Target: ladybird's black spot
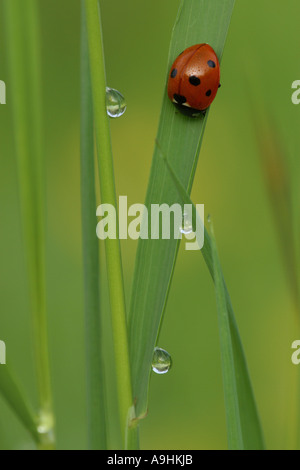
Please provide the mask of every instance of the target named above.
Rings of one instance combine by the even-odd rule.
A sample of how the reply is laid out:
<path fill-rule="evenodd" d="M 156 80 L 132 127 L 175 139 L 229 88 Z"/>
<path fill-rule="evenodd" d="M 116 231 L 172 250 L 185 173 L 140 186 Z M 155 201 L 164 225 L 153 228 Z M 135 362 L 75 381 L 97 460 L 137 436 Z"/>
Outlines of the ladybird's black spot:
<path fill-rule="evenodd" d="M 215 68 L 216 66 L 216 65 L 214 61 L 210 60 L 206 63 L 210 66 L 208 67 Z"/>
<path fill-rule="evenodd" d="M 186 98 L 182 95 L 176 94 L 173 95 L 175 101 L 179 104 L 182 104 L 186 102 Z"/>
<path fill-rule="evenodd" d="M 210 90 L 209 89 L 206 93 L 207 98 L 208 97 L 211 96 L 212 91 Z"/>
<path fill-rule="evenodd" d="M 196 86 L 200 85 L 201 81 L 200 80 L 197 76 L 193 75 L 189 77 L 189 80 L 190 84 L 194 85 L 192 86 Z"/>
<path fill-rule="evenodd" d="M 219 84 L 218 88 L 222 87 L 221 86 L 221 84 Z"/>
<path fill-rule="evenodd" d="M 175 78 L 177 74 L 177 70 L 178 69 L 174 68 L 171 73 L 171 78 Z"/>

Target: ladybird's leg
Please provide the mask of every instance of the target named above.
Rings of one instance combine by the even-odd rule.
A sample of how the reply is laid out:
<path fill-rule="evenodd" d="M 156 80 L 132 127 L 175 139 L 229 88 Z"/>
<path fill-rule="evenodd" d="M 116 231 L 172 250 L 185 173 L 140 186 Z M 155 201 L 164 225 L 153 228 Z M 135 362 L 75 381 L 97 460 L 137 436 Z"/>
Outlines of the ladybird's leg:
<path fill-rule="evenodd" d="M 201 113 L 204 118 L 206 115 L 207 109 L 203 110 L 201 110 Z"/>

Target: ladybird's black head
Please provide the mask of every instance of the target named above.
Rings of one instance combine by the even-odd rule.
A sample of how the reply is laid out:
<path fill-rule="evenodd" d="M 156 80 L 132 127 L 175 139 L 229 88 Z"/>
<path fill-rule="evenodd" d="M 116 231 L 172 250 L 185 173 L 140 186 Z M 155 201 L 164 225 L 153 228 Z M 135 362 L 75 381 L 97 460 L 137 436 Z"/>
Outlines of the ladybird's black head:
<path fill-rule="evenodd" d="M 200 110 L 186 106 L 182 105 L 184 104 L 176 103 L 174 102 L 175 107 L 183 114 L 187 116 L 195 118 L 200 116 L 204 117 L 206 113 L 206 110 Z"/>

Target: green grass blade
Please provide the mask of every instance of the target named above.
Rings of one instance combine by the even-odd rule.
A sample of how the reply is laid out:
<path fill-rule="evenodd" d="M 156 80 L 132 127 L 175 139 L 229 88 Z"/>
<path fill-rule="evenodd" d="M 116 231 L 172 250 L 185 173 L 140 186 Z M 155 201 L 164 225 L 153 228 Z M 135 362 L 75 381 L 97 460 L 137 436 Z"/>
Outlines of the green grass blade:
<path fill-rule="evenodd" d="M 31 435 L 36 443 L 39 444 L 40 440 L 40 436 L 38 430 L 38 421 L 37 417 L 32 410 L 25 398 L 24 392 L 20 388 L 16 379 L 12 373 L 10 367 L 7 365 L 0 365 L 0 390 L 4 398 L 9 405 L 15 413 L 19 420 L 20 420 Z"/>
<path fill-rule="evenodd" d="M 138 417 L 144 415 L 147 411 L 147 398 L 152 356 L 166 304 L 177 252 L 179 246 L 178 240 L 139 240 L 136 261 L 129 316 L 130 352 L 134 398 L 136 403 Z M 189 193 L 191 189 L 208 113 L 205 118 L 192 119 L 177 113 L 174 107 L 168 98 L 165 89 L 157 139 L 159 145 L 155 149 L 145 205 L 150 209 L 150 204 L 158 204 L 165 203 L 171 205 L 179 201 L 179 197 L 171 177 L 160 157 L 160 148 L 167 157 L 179 178 L 182 185 Z M 183 0 L 178 15 L 173 31 L 168 60 L 168 70 L 176 56 L 187 47 L 194 44 L 205 42 L 210 44 L 215 50 L 219 58 L 221 58 L 235 0 Z"/>
<path fill-rule="evenodd" d="M 45 184 L 44 165 L 42 151 L 42 125 L 41 94 L 40 59 L 39 48 L 40 44 L 38 18 L 38 8 L 36 0 L 4 0 L 4 9 L 8 46 L 9 52 L 13 110 L 20 200 L 28 275 L 28 280 L 31 304 L 32 320 L 34 332 L 35 359 L 37 376 L 40 413 L 40 419 L 44 430 L 45 446 L 54 445 L 52 400 L 48 348 L 46 308 L 45 255 L 45 223 L 44 219 L 45 207 Z"/>
<path fill-rule="evenodd" d="M 82 211 L 82 242 L 84 274 L 85 309 L 86 345 L 87 389 L 87 409 L 89 449 L 94 450 L 106 450 L 106 439 L 105 396 L 105 384 L 104 361 L 102 355 L 102 342 L 100 312 L 100 290 L 99 267 L 98 262 L 99 258 L 98 241 L 95 233 L 96 221 L 96 202 L 95 185 L 93 112 L 87 37 L 84 0 L 82 0 L 81 73 L 81 189 Z"/>
<path fill-rule="evenodd" d="M 212 261 L 218 311 L 223 377 L 227 424 L 229 449 L 248 450 L 264 450 L 264 441 L 250 378 L 244 353 L 231 302 L 224 280 L 213 233 L 211 239 L 207 239 L 207 232 L 205 236 L 206 241 L 205 243 L 209 256 L 210 261 Z"/>
<path fill-rule="evenodd" d="M 117 227 L 117 239 L 106 238 L 105 243 L 106 260 L 114 342 L 118 391 L 120 421 L 124 447 L 137 447 L 134 420 L 135 415 L 133 405 L 130 367 L 128 345 L 124 288 L 120 246 Z M 106 109 L 106 82 L 101 24 L 98 0 L 85 0 L 89 49 L 89 58 L 90 64 L 96 139 L 98 158 L 101 199 L 101 204 L 109 204 L 117 210 L 112 153 L 109 124 Z"/>
<path fill-rule="evenodd" d="M 225 400 L 228 434 L 228 441 L 230 449 L 251 449 L 260 450 L 264 449 L 264 440 L 245 356 L 234 314 L 230 297 L 226 285 L 219 260 L 215 242 L 204 227 L 204 245 L 201 252 L 215 285 L 219 317 L 219 323 Z M 163 154 L 160 154 L 171 176 L 183 204 L 193 205 L 193 218 L 196 214 L 198 227 L 204 226 L 189 196 L 177 177 L 174 171 Z"/>
<path fill-rule="evenodd" d="M 214 273 L 214 279 L 217 305 L 219 329 L 222 366 L 225 403 L 227 427 L 228 446 L 230 450 L 244 450 L 244 446 L 239 407 L 239 399 L 237 391 L 235 363 L 233 353 L 233 348 L 231 336 L 230 322 L 227 308 L 226 293 L 214 235 L 213 228 L 211 226 L 211 243 Z"/>

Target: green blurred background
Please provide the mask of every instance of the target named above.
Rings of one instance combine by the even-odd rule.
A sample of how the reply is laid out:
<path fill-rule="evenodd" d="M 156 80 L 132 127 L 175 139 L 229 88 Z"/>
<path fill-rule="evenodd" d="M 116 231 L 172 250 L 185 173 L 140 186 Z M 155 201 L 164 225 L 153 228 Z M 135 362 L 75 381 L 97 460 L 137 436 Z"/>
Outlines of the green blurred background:
<path fill-rule="evenodd" d="M 212 214 L 222 263 L 246 353 L 268 448 L 293 447 L 297 413 L 295 390 L 297 368 L 291 364 L 291 343 L 300 336 L 268 196 L 262 173 L 255 131 L 255 114 L 251 114 L 250 102 L 269 110 L 277 125 L 295 181 L 299 175 L 298 130 L 300 108 L 291 104 L 291 83 L 300 77 L 299 23 L 300 5 L 297 1 L 254 0 L 236 3 L 222 64 L 222 86 L 210 113 L 192 194 L 194 203 L 204 203 L 206 212 Z M 80 0 L 39 0 L 41 14 L 45 153 L 47 172 L 47 270 L 50 349 L 59 449 L 86 449 L 84 326 L 81 245 L 79 149 Z M 180 251 L 159 344 L 171 353 L 174 367 L 166 376 L 152 376 L 150 390 L 149 415 L 141 424 L 141 447 L 145 449 L 210 449 L 227 448 L 217 317 L 213 286 L 200 253 L 184 250 L 182 246 Z M 180 0 L 141 2 L 137 0 L 101 0 L 108 85 L 118 89 L 125 95 L 128 108 L 123 118 L 111 122 L 117 193 L 128 196 L 128 204 L 144 201 L 165 81 L 169 40 Z M 34 375 L 29 306 L 21 231 L 11 109 L 11 95 L 2 10 L 0 10 L 0 79 L 7 83 L 7 106 L 0 106 L 0 248 L 0 339 L 6 342 L 8 356 L 33 403 L 37 401 Z M 29 448 L 33 445 L 28 435 L 0 397 L 0 448 Z M 108 390 L 111 448 L 119 444 L 116 424 L 111 341 L 108 337 L 106 371 L 112 382 Z M 122 244 L 123 260 L 128 298 L 132 279 L 136 242 L 127 241 Z M 294 201 L 300 195 L 295 184 Z"/>

